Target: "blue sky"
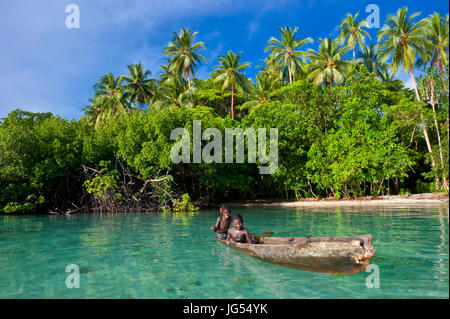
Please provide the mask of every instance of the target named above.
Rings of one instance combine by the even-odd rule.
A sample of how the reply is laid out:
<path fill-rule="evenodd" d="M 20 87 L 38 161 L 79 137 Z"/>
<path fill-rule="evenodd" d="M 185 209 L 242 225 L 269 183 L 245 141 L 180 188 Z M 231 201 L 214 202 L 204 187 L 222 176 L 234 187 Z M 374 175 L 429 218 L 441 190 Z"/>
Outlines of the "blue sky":
<path fill-rule="evenodd" d="M 337 36 L 338 26 L 345 14 L 359 12 L 364 19 L 368 14 L 364 11 L 368 4 L 377 4 L 380 9 L 380 24 L 384 23 L 386 15 L 395 13 L 398 8 L 407 5 L 410 11 L 420 11 L 423 18 L 435 11 L 445 14 L 449 11 L 448 1 L 438 0 L 419 1 L 393 0 L 388 1 L 374 0 L 367 1 L 313 0 L 296 1 L 272 0 L 244 1 L 216 0 L 90 0 L 16 0 L 0 2 L 0 117 L 4 117 L 15 108 L 36 112 L 49 112 L 70 119 L 78 119 L 93 92 L 92 86 L 103 75 L 111 71 L 116 75 L 125 74 L 127 64 L 142 62 L 155 78 L 160 72 L 159 66 L 168 60 L 161 52 L 172 37 L 172 32 L 187 27 L 200 32 L 196 40 L 205 42 L 206 48 L 200 52 L 209 60 L 198 69 L 197 78 L 207 78 L 219 56 L 231 49 L 235 52 L 242 52 L 242 61 L 251 62 L 252 67 L 246 71 L 247 76 L 253 77 L 257 71 L 256 67 L 265 56 L 264 47 L 271 36 L 279 37 L 279 28 L 286 25 L 299 27 L 298 38 L 312 37 L 315 41 L 310 47 L 317 49 L 319 37 Z M 80 7 L 80 29 L 68 29 L 65 25 L 66 16 L 65 7 L 72 2 Z M 376 29 L 369 29 L 372 39 L 376 38 Z M 407 75 L 399 74 L 398 78 L 407 79 Z"/>

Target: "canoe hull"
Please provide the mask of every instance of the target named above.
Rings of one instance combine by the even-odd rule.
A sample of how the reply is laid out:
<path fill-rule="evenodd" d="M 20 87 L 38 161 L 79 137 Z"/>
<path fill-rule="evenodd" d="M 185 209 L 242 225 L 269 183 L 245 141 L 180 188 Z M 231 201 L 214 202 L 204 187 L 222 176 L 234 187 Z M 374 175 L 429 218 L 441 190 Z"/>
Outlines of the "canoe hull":
<path fill-rule="evenodd" d="M 372 244 L 372 236 L 370 235 L 352 237 L 334 237 L 312 238 L 292 238 L 270 237 L 256 237 L 260 244 L 249 244 L 239 243 L 217 239 L 219 241 L 249 256 L 268 262 L 282 266 L 316 272 L 341 274 L 362 272 L 366 269 L 374 255 L 375 251 Z"/>

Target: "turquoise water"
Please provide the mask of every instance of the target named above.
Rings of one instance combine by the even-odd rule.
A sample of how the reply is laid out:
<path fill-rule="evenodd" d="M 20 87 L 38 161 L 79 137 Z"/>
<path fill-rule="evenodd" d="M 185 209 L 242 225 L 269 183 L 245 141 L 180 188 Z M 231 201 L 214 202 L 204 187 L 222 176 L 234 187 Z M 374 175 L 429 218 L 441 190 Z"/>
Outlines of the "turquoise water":
<path fill-rule="evenodd" d="M 296 298 L 449 298 L 449 246 L 448 207 L 437 208 L 362 209 L 302 210 L 274 209 L 232 210 L 244 216 L 244 224 L 253 233 L 272 231 L 278 236 L 344 236 L 371 233 L 376 253 L 372 263 L 379 267 L 380 288 L 366 288 L 366 279 L 370 272 L 341 275 L 316 273 L 276 266 L 244 255 L 216 241 L 210 229 L 218 217 L 218 211 L 204 211 L 186 214 L 77 214 L 70 216 L 0 216 L 0 298 Z M 66 284 L 66 267 L 71 263 L 80 267 L 80 288 L 67 289 Z"/>

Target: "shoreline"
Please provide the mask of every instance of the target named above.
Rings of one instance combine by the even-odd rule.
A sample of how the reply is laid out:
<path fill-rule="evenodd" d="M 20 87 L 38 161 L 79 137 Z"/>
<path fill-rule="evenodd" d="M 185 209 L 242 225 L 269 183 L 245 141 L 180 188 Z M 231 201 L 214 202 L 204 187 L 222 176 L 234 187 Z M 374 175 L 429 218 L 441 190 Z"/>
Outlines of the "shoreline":
<path fill-rule="evenodd" d="M 297 208 L 308 207 L 370 207 L 390 206 L 394 207 L 403 206 L 413 206 L 418 205 L 422 206 L 445 207 L 449 207 L 449 193 L 427 193 L 425 194 L 416 194 L 408 196 L 392 195 L 388 195 L 376 197 L 363 197 L 355 199 L 326 199 L 322 200 L 314 199 L 290 200 L 260 200 L 240 202 L 232 202 L 227 204 L 232 208 L 256 208 L 285 207 Z"/>
<path fill-rule="evenodd" d="M 313 199 L 313 198 L 297 200 L 264 199 L 256 200 L 249 200 L 234 202 L 228 202 L 227 205 L 231 208 L 323 208 L 328 208 L 351 207 L 357 208 L 372 207 L 391 207 L 396 208 L 420 206 L 421 207 L 436 207 L 449 209 L 449 193 L 423 193 L 406 196 L 394 195 L 387 195 L 375 197 L 369 196 L 366 197 L 337 199 L 332 198 L 322 199 Z M 63 212 L 44 211 L 38 212 L 10 213 L 0 212 L 0 216 L 7 216 L 46 215 L 69 215 L 72 213 L 95 213 L 91 211 L 85 211 L 79 212 L 75 211 Z M 220 207 L 220 205 L 214 204 L 210 204 L 205 207 L 201 208 L 201 210 L 215 209 Z M 155 213 L 148 211 L 135 211 L 138 213 Z M 124 214 L 129 212 L 120 212 Z"/>

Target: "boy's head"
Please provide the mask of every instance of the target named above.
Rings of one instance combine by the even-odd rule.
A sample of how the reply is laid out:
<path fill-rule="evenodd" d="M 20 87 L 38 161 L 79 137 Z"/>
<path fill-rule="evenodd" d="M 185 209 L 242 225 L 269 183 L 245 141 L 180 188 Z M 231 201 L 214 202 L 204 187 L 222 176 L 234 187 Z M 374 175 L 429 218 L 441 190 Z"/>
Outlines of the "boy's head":
<path fill-rule="evenodd" d="M 222 205 L 220 208 L 220 213 L 226 217 L 228 217 L 231 213 L 231 211 L 227 205 Z"/>
<path fill-rule="evenodd" d="M 243 219 L 241 215 L 239 214 L 235 215 L 234 214 L 231 218 L 231 221 L 234 227 L 238 229 L 241 229 L 243 224 Z"/>

